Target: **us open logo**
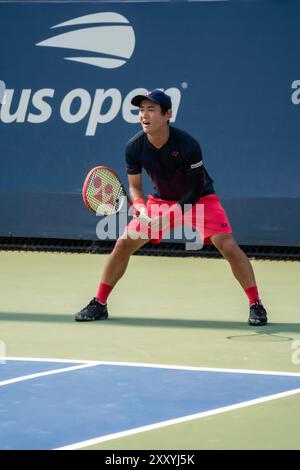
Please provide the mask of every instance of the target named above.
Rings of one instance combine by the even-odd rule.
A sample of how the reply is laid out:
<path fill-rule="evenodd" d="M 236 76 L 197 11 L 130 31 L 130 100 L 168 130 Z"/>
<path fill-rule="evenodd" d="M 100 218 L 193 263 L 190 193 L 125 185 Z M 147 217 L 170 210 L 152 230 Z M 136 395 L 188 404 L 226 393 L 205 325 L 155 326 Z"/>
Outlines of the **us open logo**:
<path fill-rule="evenodd" d="M 71 31 L 65 32 L 47 39 L 36 44 L 38 46 L 61 48 L 76 51 L 80 51 L 80 56 L 73 55 L 68 57 L 64 57 L 65 60 L 80 62 L 102 68 L 109 69 L 117 68 L 125 64 L 131 57 L 134 51 L 135 45 L 135 36 L 134 31 L 128 20 L 120 14 L 112 12 L 106 12 L 104 13 L 96 13 L 72 19 L 54 26 L 50 29 L 57 28 L 73 28 Z M 83 51 L 89 52 L 87 56 L 82 55 Z M 86 27 L 77 28 L 83 25 Z"/>
<path fill-rule="evenodd" d="M 5 103 L 5 82 L 2 80 L 0 80 L 0 105 Z"/>
<path fill-rule="evenodd" d="M 299 105 L 300 103 L 300 80 L 294 80 L 292 83 L 291 88 L 295 90 L 292 94 L 291 96 L 291 100 L 294 105 Z"/>

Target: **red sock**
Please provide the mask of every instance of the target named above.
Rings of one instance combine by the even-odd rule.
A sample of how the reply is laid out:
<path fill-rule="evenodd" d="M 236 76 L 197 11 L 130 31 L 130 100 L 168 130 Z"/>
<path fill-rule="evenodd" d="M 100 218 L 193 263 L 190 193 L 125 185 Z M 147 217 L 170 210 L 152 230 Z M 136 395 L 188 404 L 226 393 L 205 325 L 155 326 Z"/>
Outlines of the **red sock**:
<path fill-rule="evenodd" d="M 261 300 L 259 296 L 257 286 L 252 286 L 254 287 L 251 287 L 244 289 L 247 296 L 248 296 L 249 302 L 250 305 L 254 304 L 257 300 L 260 304 L 261 302 Z"/>
<path fill-rule="evenodd" d="M 113 288 L 113 287 L 101 282 L 98 288 L 98 290 L 95 298 L 102 304 L 106 304 L 107 300 L 108 297 Z"/>

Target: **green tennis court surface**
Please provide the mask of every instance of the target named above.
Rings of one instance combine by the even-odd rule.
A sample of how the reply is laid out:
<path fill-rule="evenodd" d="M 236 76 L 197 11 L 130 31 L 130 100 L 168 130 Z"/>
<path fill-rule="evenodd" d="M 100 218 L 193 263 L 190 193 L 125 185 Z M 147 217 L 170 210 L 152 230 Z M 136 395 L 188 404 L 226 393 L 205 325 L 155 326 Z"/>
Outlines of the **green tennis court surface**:
<path fill-rule="evenodd" d="M 109 303 L 110 321 L 81 324 L 73 322 L 73 314 L 84 306 L 94 295 L 106 257 L 99 255 L 1 252 L 1 285 L 0 340 L 5 343 L 7 356 L 94 360 L 273 371 L 300 373 L 300 355 L 292 347 L 300 337 L 299 313 L 300 309 L 300 264 L 296 262 L 253 261 L 262 299 L 268 311 L 270 323 L 267 327 L 252 328 L 247 325 L 248 307 L 245 295 L 234 279 L 227 263 L 220 259 L 149 257 L 132 257 L 126 274 L 112 294 Z M 101 443 L 91 448 L 109 449 L 299 449 L 299 394 L 233 411 Z"/>

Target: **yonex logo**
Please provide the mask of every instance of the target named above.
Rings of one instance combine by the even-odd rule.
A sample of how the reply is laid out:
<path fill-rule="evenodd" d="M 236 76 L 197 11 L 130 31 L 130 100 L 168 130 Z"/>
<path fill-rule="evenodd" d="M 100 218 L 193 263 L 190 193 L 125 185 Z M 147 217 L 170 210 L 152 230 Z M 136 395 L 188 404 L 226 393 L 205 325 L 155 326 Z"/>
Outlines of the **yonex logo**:
<path fill-rule="evenodd" d="M 117 68 L 125 64 L 132 55 L 135 47 L 135 36 L 133 28 L 125 17 L 117 13 L 109 12 L 103 13 L 96 13 L 72 19 L 51 27 L 54 28 L 63 28 L 86 25 L 84 28 L 76 28 L 40 42 L 35 45 L 40 46 L 62 48 L 80 51 L 80 56 L 64 57 L 64 59 L 89 64 L 97 67 L 109 69 Z M 82 56 L 82 51 L 88 52 L 87 56 Z"/>

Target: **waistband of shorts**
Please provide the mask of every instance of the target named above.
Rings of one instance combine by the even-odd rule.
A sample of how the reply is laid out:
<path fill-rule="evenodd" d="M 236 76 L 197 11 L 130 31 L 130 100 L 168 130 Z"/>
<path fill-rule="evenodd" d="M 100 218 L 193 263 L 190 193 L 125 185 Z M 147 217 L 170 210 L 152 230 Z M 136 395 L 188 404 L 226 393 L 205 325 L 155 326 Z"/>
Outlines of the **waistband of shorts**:
<path fill-rule="evenodd" d="M 177 203 L 179 201 L 171 200 L 166 200 L 152 196 L 153 195 L 148 195 L 148 201 L 151 203 L 163 204 L 167 204 L 172 205 Z M 219 196 L 218 198 L 217 194 L 210 194 L 200 198 L 196 203 L 196 204 L 200 204 L 208 200 L 219 200 Z"/>

